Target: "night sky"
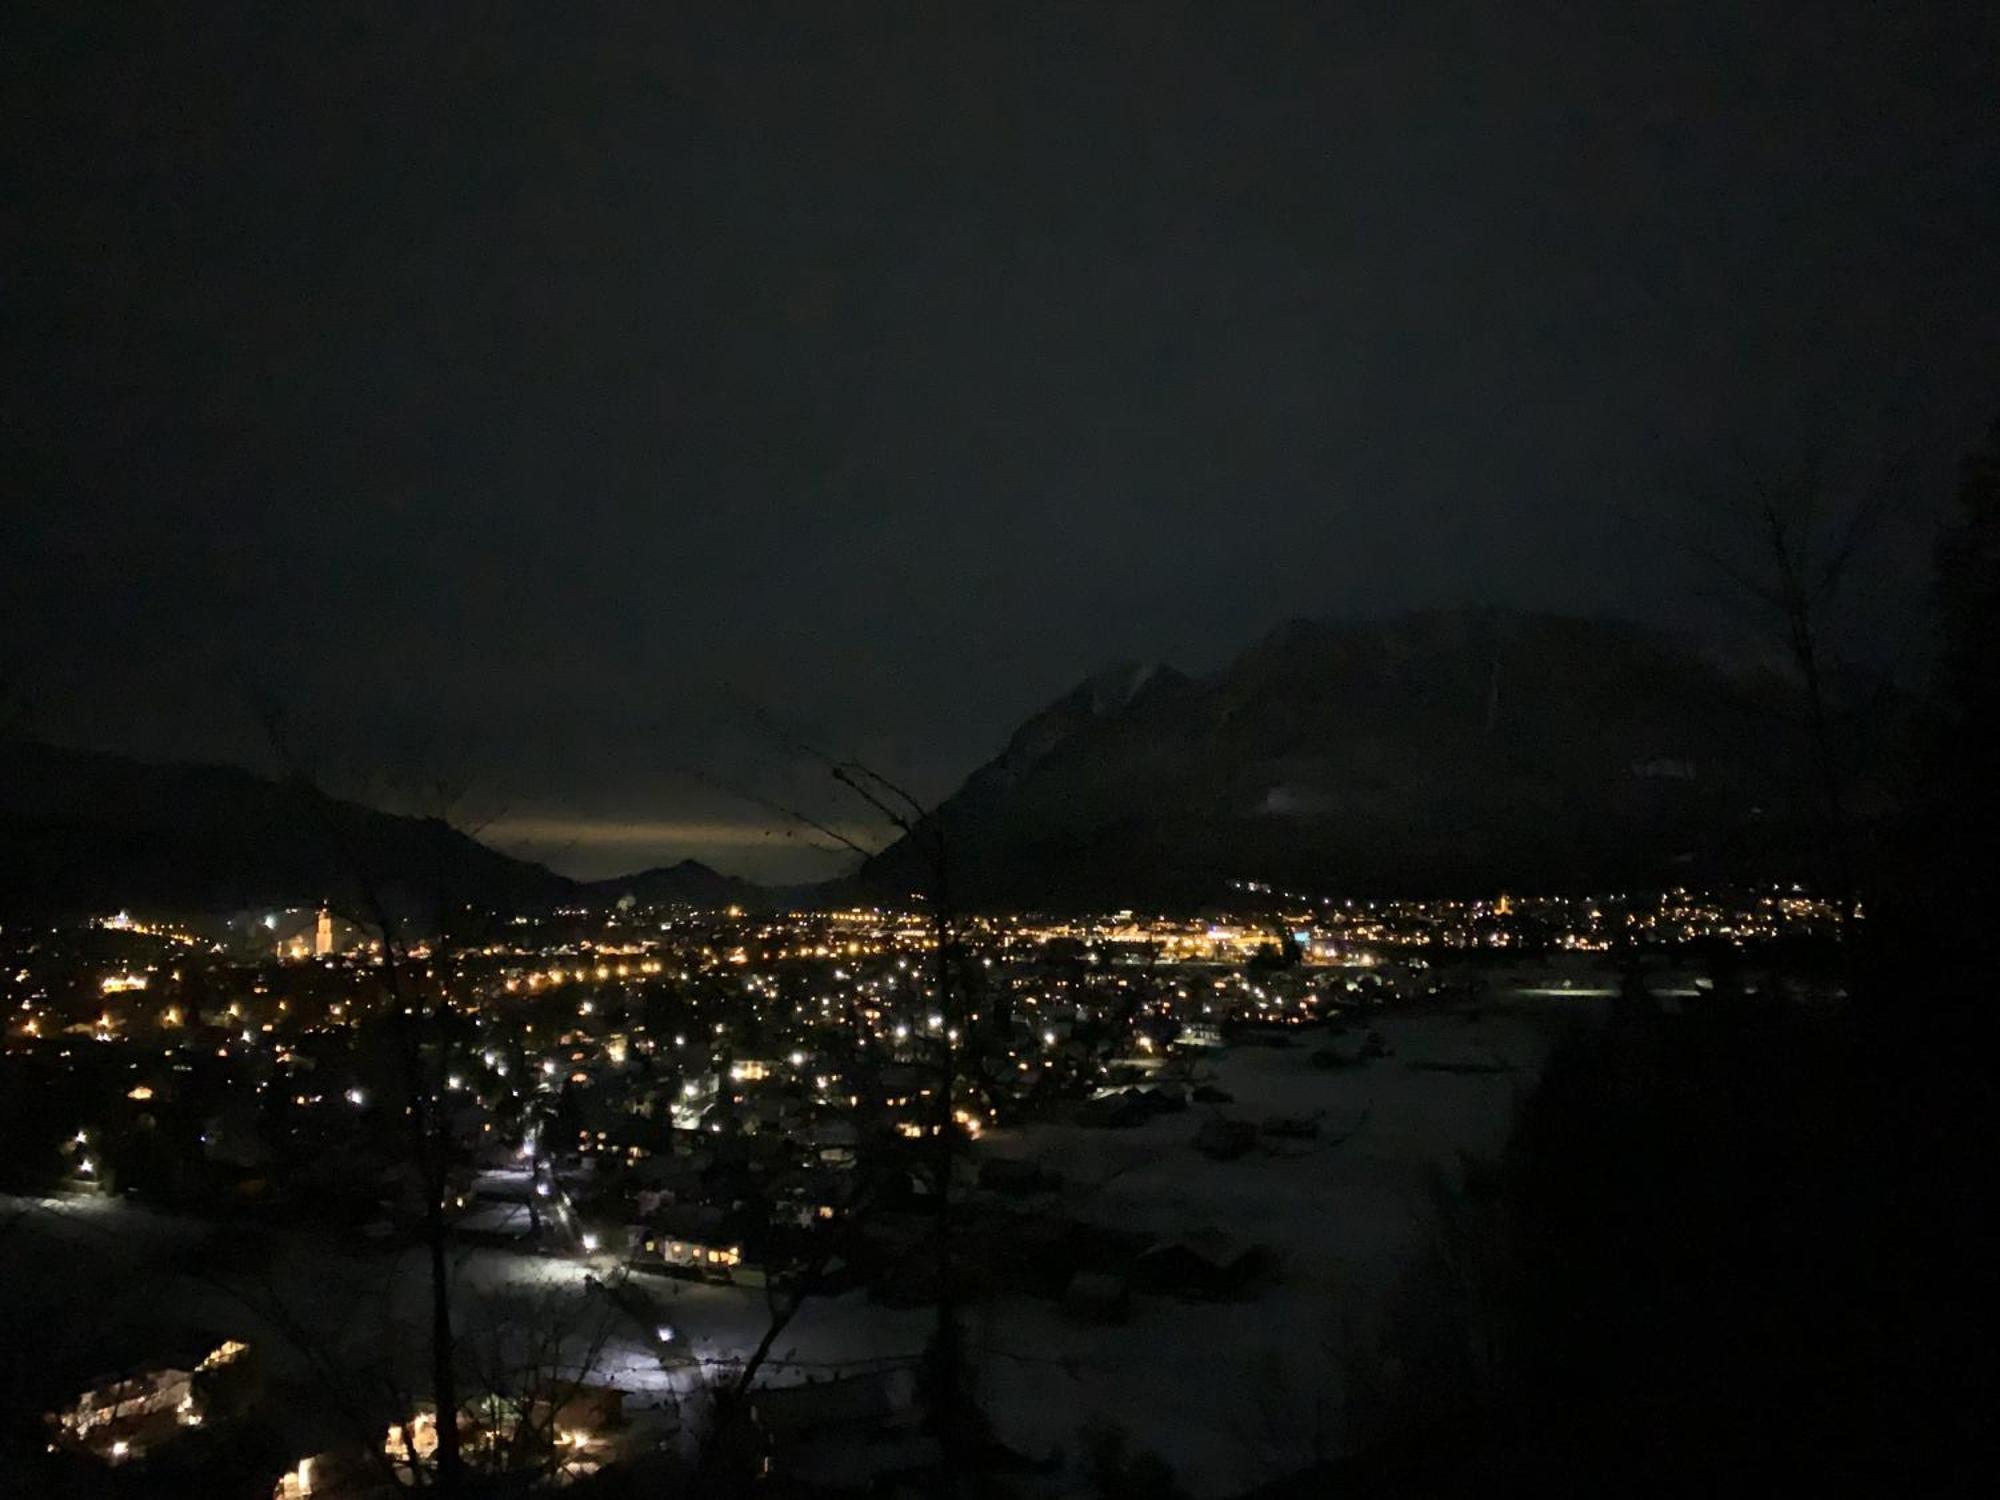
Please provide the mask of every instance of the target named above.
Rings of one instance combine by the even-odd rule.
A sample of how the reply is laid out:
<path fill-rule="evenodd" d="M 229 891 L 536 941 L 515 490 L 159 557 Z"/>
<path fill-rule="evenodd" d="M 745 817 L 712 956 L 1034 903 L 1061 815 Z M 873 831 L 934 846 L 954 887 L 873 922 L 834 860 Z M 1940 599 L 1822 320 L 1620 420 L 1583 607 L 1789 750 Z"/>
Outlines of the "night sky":
<path fill-rule="evenodd" d="M 1705 624 L 1693 578 L 1648 524 L 1733 439 L 1832 428 L 1864 450 L 1912 455 L 1914 503 L 1876 561 L 1887 631 L 1913 619 L 1925 545 L 1957 460 L 2000 406 L 2000 29 L 1982 4 L 1118 4 L 297 5 L 13 3 L 0 24 L 5 189 L 1 665 L 12 726 L 88 747 L 269 765 L 247 701 L 275 701 L 329 778 L 359 788 L 432 772 L 470 782 L 493 841 L 593 875 L 692 854 L 741 873 L 792 877 L 826 865 L 692 772 L 831 809 L 817 782 L 756 727 L 752 706 L 941 795 L 1031 711 L 1114 658 L 1210 667 L 1283 618 L 1489 602 Z"/>

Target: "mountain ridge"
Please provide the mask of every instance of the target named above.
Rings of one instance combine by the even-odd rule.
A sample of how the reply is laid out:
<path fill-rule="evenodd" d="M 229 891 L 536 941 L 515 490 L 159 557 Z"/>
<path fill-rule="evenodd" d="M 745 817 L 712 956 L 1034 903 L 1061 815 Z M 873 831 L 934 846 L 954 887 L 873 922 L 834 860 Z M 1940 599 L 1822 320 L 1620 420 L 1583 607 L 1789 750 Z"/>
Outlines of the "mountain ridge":
<path fill-rule="evenodd" d="M 680 904 L 716 907 L 738 905 L 755 909 L 769 904 L 770 892 L 766 887 L 744 878 L 725 874 L 699 860 L 685 858 L 671 864 L 656 866 L 626 875 L 580 883 L 583 890 L 618 901 L 628 896 L 641 905 Z"/>
<path fill-rule="evenodd" d="M 1091 673 L 1029 717 L 925 820 L 924 839 L 941 823 L 951 847 L 954 898 L 970 906 L 1069 907 L 1218 901 L 1232 879 L 1276 880 L 1337 894 L 1439 894 L 1651 884 L 1795 872 L 1802 864 L 1804 816 L 1776 730 L 1791 702 L 1775 677 L 1722 669 L 1672 631 L 1624 620 L 1486 610 L 1412 612 L 1382 620 L 1286 619 L 1212 671 L 1192 676 L 1165 664 L 1118 661 Z M 105 910 L 144 903 L 210 910 L 362 899 L 354 871 L 367 864 L 403 908 L 422 907 L 440 861 L 450 867 L 456 900 L 527 911 L 575 901 L 758 907 L 904 897 L 928 891 L 930 865 L 907 834 L 862 863 L 857 873 L 816 887 L 766 888 L 690 859 L 588 882 L 495 851 L 441 822 L 387 813 L 231 766 L 157 765 L 99 752 L 17 742 L 0 747 L 0 910 Z"/>
<path fill-rule="evenodd" d="M 1033 716 L 932 815 L 923 837 L 942 825 L 951 851 L 955 897 L 969 904 L 1055 905 L 1216 900 L 1229 878 L 1279 879 L 1357 895 L 1669 883 L 1795 864 L 1802 815 L 1773 737 L 1787 703 L 1782 683 L 1724 671 L 1674 632 L 1627 620 L 1484 609 L 1418 611 L 1374 621 L 1285 620 L 1207 675 L 1158 674 L 1158 689 L 1106 695 L 1102 686 L 1130 663 L 1095 673 Z M 926 888 L 917 842 L 906 835 L 861 866 L 856 888 L 888 895 Z"/>
<path fill-rule="evenodd" d="M 145 761 L 113 753 L 28 741 L 0 743 L 0 911 L 35 913 L 101 912 L 127 906 L 205 912 L 327 903 L 363 918 L 378 897 L 404 917 L 435 908 L 438 898 L 500 910 L 532 911 L 641 886 L 646 900 L 694 900 L 672 889 L 730 891 L 737 900 L 757 889 L 691 860 L 612 881 L 582 882 L 491 848 L 443 820 L 394 813 L 330 795 L 301 780 L 283 781 L 233 765 Z"/>
<path fill-rule="evenodd" d="M 280 781 L 231 765 L 149 762 L 105 752 L 21 740 L 0 747 L 0 902 L 8 911 L 99 911 L 127 905 L 200 912 L 323 903 L 361 916 L 378 900 L 402 916 L 434 908 L 439 900 L 525 910 L 552 905 L 574 889 L 574 882 L 544 867 L 494 851 L 441 819 L 391 813 L 327 794 L 300 780 Z"/>

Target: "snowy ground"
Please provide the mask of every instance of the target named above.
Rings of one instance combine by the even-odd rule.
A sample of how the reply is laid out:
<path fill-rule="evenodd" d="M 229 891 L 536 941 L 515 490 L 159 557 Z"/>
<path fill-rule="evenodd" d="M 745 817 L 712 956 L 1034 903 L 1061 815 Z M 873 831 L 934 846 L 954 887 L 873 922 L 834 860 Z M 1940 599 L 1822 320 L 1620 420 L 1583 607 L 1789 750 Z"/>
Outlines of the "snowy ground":
<path fill-rule="evenodd" d="M 1320 1114 L 1325 1134 L 1353 1132 L 1341 1145 L 1276 1140 L 1234 1162 L 1214 1163 L 1191 1148 L 1200 1109 L 1123 1131 L 1047 1125 L 989 1136 L 981 1152 L 1042 1160 L 1064 1172 L 1060 1207 L 1090 1222 L 1170 1233 L 1211 1226 L 1279 1252 L 1276 1281 L 1250 1300 L 1217 1304 L 1140 1297 L 1128 1322 L 1110 1327 L 1072 1323 L 1049 1301 L 1008 1297 L 971 1313 L 982 1394 L 1003 1439 L 1033 1456 L 1075 1448 L 1085 1422 L 1108 1419 L 1169 1461 L 1196 1495 L 1228 1495 L 1311 1460 L 1315 1439 L 1337 1443 L 1342 1332 L 1369 1318 L 1423 1227 L 1436 1173 L 1455 1169 L 1459 1153 L 1490 1154 L 1502 1145 L 1513 1107 L 1562 1021 L 1598 1002 L 1572 990 L 1495 987 L 1476 1020 L 1440 1012 L 1375 1020 L 1395 1054 L 1364 1067 L 1323 1072 L 1308 1062 L 1317 1032 L 1292 1049 L 1236 1048 L 1214 1059 L 1214 1083 L 1236 1097 L 1222 1112 L 1245 1119 Z M 300 1235 L 270 1235 L 248 1265 L 229 1264 L 233 1229 L 216 1229 L 106 1200 L 43 1204 L 9 1235 L 11 1270 L 44 1293 L 56 1318 L 123 1324 L 159 1311 L 265 1340 L 277 1379 L 307 1381 L 309 1363 L 279 1325 L 299 1325 L 335 1351 L 395 1349 L 414 1383 L 426 1307 L 421 1256 L 334 1245 Z M 586 1262 L 478 1248 L 458 1259 L 468 1308 L 521 1344 L 560 1328 L 568 1358 L 590 1349 L 640 1412 L 668 1406 L 700 1376 L 744 1357 L 767 1326 L 763 1292 L 635 1276 L 655 1310 L 643 1321 L 592 1288 Z M 810 1302 L 774 1350 L 773 1376 L 800 1379 L 863 1361 L 911 1356 L 923 1346 L 930 1312 L 881 1308 L 859 1293 Z M 1443 1072 L 1410 1068 L 1421 1062 L 1475 1063 L 1497 1071 Z M 663 1364 L 653 1322 L 674 1327 L 673 1359 Z"/>
<path fill-rule="evenodd" d="M 1601 997 L 1553 986 L 1495 991 L 1472 1020 L 1445 1012 L 1384 1017 L 1374 1022 L 1395 1053 L 1364 1068 L 1320 1071 L 1308 1059 L 1321 1034 L 1305 1034 L 1294 1049 L 1236 1048 L 1216 1058 L 1209 1072 L 1236 1101 L 1221 1112 L 1246 1119 L 1322 1114 L 1323 1135 L 1351 1134 L 1341 1145 L 1279 1141 L 1234 1162 L 1214 1163 L 1191 1148 L 1200 1108 L 1123 1131 L 1050 1125 L 988 1135 L 982 1154 L 1037 1159 L 1063 1171 L 1060 1201 L 1028 1200 L 1112 1227 L 1171 1233 L 1213 1227 L 1279 1252 L 1281 1268 L 1273 1284 L 1246 1302 L 1210 1303 L 1139 1297 L 1126 1324 L 1079 1325 L 1046 1300 L 1015 1296 L 976 1308 L 970 1319 L 985 1406 L 1005 1441 L 1035 1457 L 1059 1448 L 1074 1455 L 1085 1423 L 1110 1420 L 1168 1460 L 1196 1495 L 1229 1495 L 1312 1461 L 1315 1439 L 1337 1445 L 1343 1330 L 1366 1325 L 1425 1223 L 1436 1174 L 1456 1172 L 1461 1152 L 1490 1156 L 1503 1146 L 1515 1104 L 1565 1020 L 1586 1015 Z M 805 1378 L 836 1362 L 916 1353 L 931 1324 L 928 1310 L 888 1311 L 858 1294 L 810 1303 L 777 1347 L 783 1370 Z M 695 1347 L 727 1357 L 762 1331 L 762 1299 L 730 1288 L 687 1287 L 673 1316 Z M 1472 1064 L 1495 1071 L 1440 1073 L 1410 1063 Z"/>
<path fill-rule="evenodd" d="M 1279 1140 L 1234 1162 L 1213 1162 L 1191 1149 L 1199 1112 L 1163 1116 L 1131 1131 L 1045 1126 L 993 1143 L 1002 1154 L 1032 1157 L 1064 1171 L 1070 1211 L 1105 1225 L 1166 1233 L 1211 1227 L 1280 1252 L 1278 1282 L 1250 1300 L 1216 1304 L 1140 1297 L 1128 1324 L 1106 1328 L 1073 1324 L 1047 1303 L 1008 1304 L 992 1320 L 992 1342 L 1031 1359 L 994 1359 L 987 1372 L 988 1399 L 1005 1435 L 1031 1452 L 1068 1444 L 1086 1419 L 1109 1419 L 1170 1462 L 1195 1494 L 1229 1494 L 1312 1461 L 1315 1440 L 1338 1446 L 1341 1354 L 1377 1309 L 1425 1222 L 1437 1173 L 1455 1173 L 1461 1152 L 1492 1155 L 1503 1145 L 1518 1093 L 1529 1087 L 1561 1017 L 1590 1002 L 1566 993 L 1546 997 L 1494 996 L 1477 1021 L 1444 1014 L 1386 1017 L 1375 1023 L 1395 1053 L 1365 1067 L 1323 1072 L 1308 1062 L 1317 1037 L 1294 1049 L 1235 1048 L 1216 1062 L 1215 1083 L 1236 1098 L 1221 1111 L 1236 1118 L 1322 1114 L 1322 1135 L 1354 1133 L 1339 1145 Z M 1411 1069 L 1410 1062 L 1468 1063 L 1510 1071 L 1459 1073 Z"/>

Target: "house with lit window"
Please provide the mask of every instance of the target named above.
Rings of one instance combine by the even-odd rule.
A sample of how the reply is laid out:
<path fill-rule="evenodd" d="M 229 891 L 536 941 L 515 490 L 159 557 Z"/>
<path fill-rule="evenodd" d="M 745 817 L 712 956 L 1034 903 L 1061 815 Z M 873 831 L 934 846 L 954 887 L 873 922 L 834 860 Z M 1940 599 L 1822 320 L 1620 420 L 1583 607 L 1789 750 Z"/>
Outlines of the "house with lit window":
<path fill-rule="evenodd" d="M 764 1278 L 762 1268 L 746 1263 L 742 1238 L 733 1232 L 724 1209 L 711 1205 L 679 1205 L 659 1209 L 646 1224 L 635 1228 L 630 1235 L 634 1262 L 640 1266 L 660 1266 L 680 1273 L 748 1284 L 760 1284 Z"/>
<path fill-rule="evenodd" d="M 131 1366 L 114 1375 L 100 1377 L 59 1410 L 47 1414 L 51 1446 L 88 1454 L 114 1467 L 138 1461 L 185 1432 L 246 1407 L 261 1387 L 261 1376 L 245 1342 L 233 1339 L 187 1338 L 184 1350 L 167 1351 L 164 1360 Z"/>

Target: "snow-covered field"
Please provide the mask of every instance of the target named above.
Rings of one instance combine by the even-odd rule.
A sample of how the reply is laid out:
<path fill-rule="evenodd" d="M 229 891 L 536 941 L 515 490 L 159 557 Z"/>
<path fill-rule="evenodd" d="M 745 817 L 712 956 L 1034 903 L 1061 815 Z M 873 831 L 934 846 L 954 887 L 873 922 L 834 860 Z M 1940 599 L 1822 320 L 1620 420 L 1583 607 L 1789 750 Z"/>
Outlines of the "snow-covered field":
<path fill-rule="evenodd" d="M 1140 1297 L 1128 1323 L 1109 1327 L 1076 1324 L 1047 1303 L 1009 1303 L 991 1317 L 993 1343 L 1033 1359 L 993 1359 L 985 1375 L 991 1408 L 1005 1436 L 1032 1453 L 1074 1442 L 1080 1424 L 1094 1418 L 1116 1422 L 1170 1463 L 1198 1495 L 1229 1494 L 1312 1461 L 1315 1441 L 1338 1445 L 1341 1352 L 1377 1309 L 1425 1222 L 1436 1174 L 1456 1172 L 1460 1153 L 1493 1154 L 1504 1144 L 1515 1099 L 1531 1082 L 1561 1017 L 1585 1002 L 1569 997 L 1529 1000 L 1513 996 L 1486 1005 L 1478 1021 L 1442 1014 L 1382 1018 L 1377 1024 L 1394 1053 L 1363 1068 L 1316 1070 L 1308 1058 L 1318 1036 L 1293 1049 L 1237 1048 L 1217 1060 L 1214 1083 L 1235 1098 L 1221 1112 L 1243 1118 L 1321 1115 L 1322 1141 L 1271 1140 L 1237 1161 L 1214 1162 L 1191 1148 L 1201 1108 L 1122 1131 L 1044 1125 L 993 1144 L 1005 1154 L 1032 1157 L 1064 1171 L 1069 1211 L 1104 1225 L 1169 1234 L 1208 1227 L 1279 1252 L 1277 1281 L 1249 1300 L 1211 1303 Z M 1509 1071 L 1445 1072 L 1411 1069 L 1410 1062 L 1470 1063 Z"/>

